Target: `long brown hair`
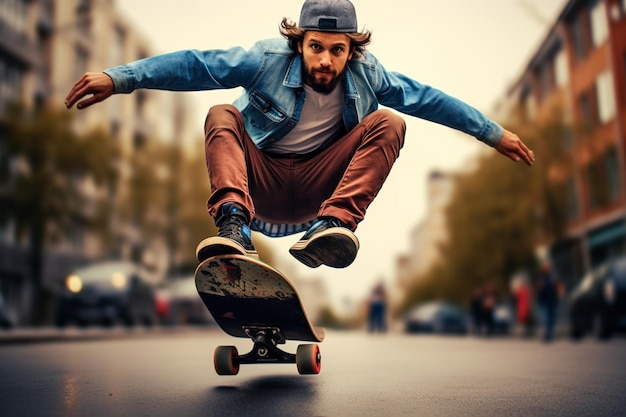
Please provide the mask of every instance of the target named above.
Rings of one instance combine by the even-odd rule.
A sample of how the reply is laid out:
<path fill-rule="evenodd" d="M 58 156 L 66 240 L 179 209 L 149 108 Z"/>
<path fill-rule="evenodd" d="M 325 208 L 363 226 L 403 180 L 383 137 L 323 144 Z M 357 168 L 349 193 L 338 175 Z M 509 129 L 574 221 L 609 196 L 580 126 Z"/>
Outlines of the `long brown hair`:
<path fill-rule="evenodd" d="M 298 45 L 303 42 L 305 30 L 297 26 L 296 23 L 285 17 L 282 20 L 280 24 L 280 32 L 282 36 L 286 38 L 291 49 L 297 52 L 298 50 Z M 361 56 L 365 53 L 366 47 L 371 41 L 372 32 L 368 30 L 364 30 L 363 32 L 347 33 L 346 34 L 351 40 L 351 49 L 355 58 Z"/>

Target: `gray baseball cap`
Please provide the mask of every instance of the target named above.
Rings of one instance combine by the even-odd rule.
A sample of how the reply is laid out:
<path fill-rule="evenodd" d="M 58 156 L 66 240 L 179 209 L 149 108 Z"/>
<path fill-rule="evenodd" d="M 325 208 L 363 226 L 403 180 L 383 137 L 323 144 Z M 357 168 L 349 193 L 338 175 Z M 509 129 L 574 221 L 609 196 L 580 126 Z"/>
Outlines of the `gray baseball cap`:
<path fill-rule="evenodd" d="M 354 6 L 349 0 L 306 0 L 302 7 L 300 16 L 299 27 L 306 30 L 326 32 L 336 32 L 353 33 L 358 31 L 356 13 Z"/>

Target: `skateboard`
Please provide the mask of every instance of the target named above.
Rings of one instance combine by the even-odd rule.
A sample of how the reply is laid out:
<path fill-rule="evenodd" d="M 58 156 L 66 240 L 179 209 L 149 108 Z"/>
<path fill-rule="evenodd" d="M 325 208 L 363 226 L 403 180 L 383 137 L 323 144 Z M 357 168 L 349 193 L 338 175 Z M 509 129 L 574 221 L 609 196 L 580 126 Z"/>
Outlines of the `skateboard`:
<path fill-rule="evenodd" d="M 196 287 L 203 302 L 221 329 L 231 336 L 241 338 L 250 338 L 254 344 L 250 352 L 240 355 L 235 346 L 218 346 L 214 353 L 214 368 L 219 375 L 237 375 L 241 364 L 296 363 L 299 374 L 319 374 L 321 367 L 321 354 L 318 344 L 300 344 L 295 354 L 281 350 L 278 346 L 289 340 L 322 342 L 326 330 L 313 326 L 307 316 L 295 287 L 284 275 L 269 265 L 255 258 L 239 255 L 221 255 L 207 259 L 199 264 L 195 272 Z"/>

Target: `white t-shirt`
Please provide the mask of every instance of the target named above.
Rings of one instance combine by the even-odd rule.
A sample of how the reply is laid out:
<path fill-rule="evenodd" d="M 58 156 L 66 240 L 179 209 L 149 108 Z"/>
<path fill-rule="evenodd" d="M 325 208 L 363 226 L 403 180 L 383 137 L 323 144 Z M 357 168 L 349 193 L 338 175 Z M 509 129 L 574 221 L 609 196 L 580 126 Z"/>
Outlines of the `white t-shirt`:
<path fill-rule="evenodd" d="M 264 151 L 277 154 L 305 154 L 316 150 L 330 139 L 335 137 L 344 127 L 342 109 L 343 90 L 340 83 L 330 94 L 324 94 L 317 92 L 305 84 L 306 97 L 300 121 L 285 137 L 269 146 Z"/>

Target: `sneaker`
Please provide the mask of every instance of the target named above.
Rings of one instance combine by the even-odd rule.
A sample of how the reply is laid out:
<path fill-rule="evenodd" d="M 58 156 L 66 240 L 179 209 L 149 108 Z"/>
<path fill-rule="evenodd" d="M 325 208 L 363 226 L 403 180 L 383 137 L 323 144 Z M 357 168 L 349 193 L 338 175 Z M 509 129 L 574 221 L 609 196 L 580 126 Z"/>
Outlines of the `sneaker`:
<path fill-rule="evenodd" d="M 226 203 L 221 206 L 219 215 L 216 220 L 216 226 L 219 228 L 218 235 L 204 239 L 197 247 L 196 254 L 198 261 L 201 262 L 211 257 L 229 254 L 237 254 L 251 256 L 258 258 L 258 254 L 253 245 L 249 225 L 248 217 L 241 207 L 234 203 Z"/>
<path fill-rule="evenodd" d="M 298 260 L 309 267 L 314 268 L 323 264 L 335 268 L 345 268 L 353 262 L 356 257 L 359 247 L 359 242 L 355 235 L 342 222 L 335 218 L 323 218 L 318 221 L 305 233 L 303 237 L 290 248 L 289 252 Z"/>

